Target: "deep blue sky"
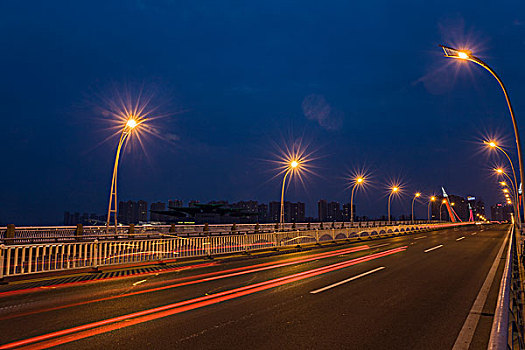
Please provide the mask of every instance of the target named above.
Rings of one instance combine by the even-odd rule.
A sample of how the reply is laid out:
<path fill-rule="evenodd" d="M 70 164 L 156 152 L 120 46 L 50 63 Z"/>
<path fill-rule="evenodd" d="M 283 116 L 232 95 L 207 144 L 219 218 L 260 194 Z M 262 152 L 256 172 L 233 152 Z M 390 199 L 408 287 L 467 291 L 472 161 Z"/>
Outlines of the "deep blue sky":
<path fill-rule="evenodd" d="M 471 64 L 461 65 L 443 57 L 437 44 L 468 45 L 499 73 L 508 87 L 518 118 L 525 119 L 525 69 L 525 3 L 521 1 L 488 2 L 481 7 L 478 1 L 276 1 L 187 1 L 81 1 L 3 1 L 0 5 L 0 84 L 3 154 L 1 180 L 0 223 L 31 224 L 61 223 L 63 210 L 105 213 L 116 139 L 105 141 L 108 123 L 101 122 L 102 96 L 109 98 L 118 91 L 136 92 L 140 87 L 154 95 L 155 103 L 172 116 L 157 121 L 162 138 L 147 138 L 144 152 L 135 147 L 124 154 L 120 170 L 119 199 L 166 200 L 170 198 L 231 201 L 254 199 L 265 202 L 279 199 L 280 179 L 273 179 L 272 165 L 263 159 L 272 159 L 276 146 L 300 137 L 316 152 L 316 176 L 309 176 L 305 185 L 290 186 L 286 196 L 291 201 L 306 201 L 308 215 L 316 215 L 316 201 L 321 198 L 346 202 L 349 196 L 344 179 L 352 169 L 367 166 L 374 175 L 375 187 L 355 197 L 359 215 L 381 216 L 386 210 L 385 182 L 396 177 L 405 184 L 405 198 L 393 204 L 393 214 L 408 213 L 411 193 L 438 191 L 443 184 L 451 194 L 482 196 L 490 206 L 501 198 L 489 169 L 495 159 L 480 151 L 479 141 L 489 133 L 505 138 L 505 145 L 515 154 L 510 120 L 502 94 L 490 74 Z M 426 206 L 419 205 L 418 216 L 426 216 Z"/>

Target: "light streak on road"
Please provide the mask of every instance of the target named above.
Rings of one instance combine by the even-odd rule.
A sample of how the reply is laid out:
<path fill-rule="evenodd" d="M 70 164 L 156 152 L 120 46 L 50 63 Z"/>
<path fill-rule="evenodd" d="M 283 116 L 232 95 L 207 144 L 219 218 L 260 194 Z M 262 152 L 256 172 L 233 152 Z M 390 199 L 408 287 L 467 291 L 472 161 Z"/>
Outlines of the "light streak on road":
<path fill-rule="evenodd" d="M 165 317 L 230 300 L 276 287 L 309 278 L 394 254 L 405 251 L 408 246 L 404 246 L 378 253 L 302 272 L 218 293 L 204 296 L 180 302 L 99 321 L 30 338 L 2 345 L 0 349 L 11 349 L 19 347 L 23 349 L 43 349 L 68 343 L 96 335 Z"/>

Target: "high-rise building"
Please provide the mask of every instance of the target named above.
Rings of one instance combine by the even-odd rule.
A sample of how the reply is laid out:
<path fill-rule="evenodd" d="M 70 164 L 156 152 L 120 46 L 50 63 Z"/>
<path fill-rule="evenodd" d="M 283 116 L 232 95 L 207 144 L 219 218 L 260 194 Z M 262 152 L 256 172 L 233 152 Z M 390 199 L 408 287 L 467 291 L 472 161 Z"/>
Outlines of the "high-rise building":
<path fill-rule="evenodd" d="M 182 200 L 174 199 L 168 201 L 168 208 L 178 208 L 183 207 L 183 202 Z"/>
<path fill-rule="evenodd" d="M 125 224 L 137 224 L 141 222 L 148 222 L 148 215 L 147 202 L 140 200 L 136 202 L 130 200 L 126 202 L 122 201 L 119 202 L 119 206 L 118 221 Z"/>
<path fill-rule="evenodd" d="M 197 205 L 195 204 L 199 204 L 201 202 L 197 200 L 190 200 L 188 206 L 190 207 L 194 207 Z"/>
<path fill-rule="evenodd" d="M 493 220 L 502 222 L 503 221 L 510 221 L 511 219 L 511 215 L 513 212 L 513 206 L 508 204 L 499 204 L 499 203 L 492 206 L 491 207 L 491 219 Z"/>
<path fill-rule="evenodd" d="M 347 204 L 343 204 L 342 209 L 342 221 L 350 221 L 351 210 L 350 209 L 350 203 L 345 203 Z M 353 208 L 354 221 L 356 221 L 356 214 L 355 205 L 354 203 Z"/>
<path fill-rule="evenodd" d="M 340 203 L 334 201 L 327 204 L 327 221 L 333 222 L 337 221 L 341 221 L 342 216 L 341 214 Z"/>
<path fill-rule="evenodd" d="M 301 202 L 293 203 L 294 202 L 284 201 L 283 206 L 284 222 L 304 222 L 305 218 L 305 204 Z M 269 202 L 269 218 L 271 222 L 280 222 L 280 208 L 281 210 L 280 202 L 274 202 Z"/>
<path fill-rule="evenodd" d="M 280 202 L 273 201 L 269 203 L 269 218 L 271 222 L 280 222 Z"/>
<path fill-rule="evenodd" d="M 289 219 L 286 221 L 293 222 L 304 222 L 305 220 L 305 204 L 301 202 L 296 202 L 298 203 L 289 203 L 290 210 L 289 211 Z"/>
<path fill-rule="evenodd" d="M 265 223 L 270 221 L 268 209 L 268 205 L 266 204 L 259 204 L 258 207 L 258 221 L 261 223 Z"/>
<path fill-rule="evenodd" d="M 327 201 L 323 199 L 322 199 L 318 201 L 318 218 L 320 222 L 324 222 L 327 221 L 328 211 Z"/>
<path fill-rule="evenodd" d="M 150 208 L 150 221 L 155 222 L 162 222 L 166 221 L 166 219 L 164 215 L 157 213 L 153 212 L 156 211 L 165 211 L 166 209 L 166 203 L 162 202 L 154 202 L 156 203 L 151 203 Z"/>

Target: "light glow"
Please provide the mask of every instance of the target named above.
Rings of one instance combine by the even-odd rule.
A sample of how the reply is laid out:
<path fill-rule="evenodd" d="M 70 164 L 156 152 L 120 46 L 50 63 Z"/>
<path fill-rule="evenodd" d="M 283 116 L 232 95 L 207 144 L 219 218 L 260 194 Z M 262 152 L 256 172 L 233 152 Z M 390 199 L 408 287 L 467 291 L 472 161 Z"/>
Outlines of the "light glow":
<path fill-rule="evenodd" d="M 137 122 L 134 118 L 131 118 L 127 121 L 126 126 L 130 129 L 132 129 L 136 127 L 138 123 Z"/>
<path fill-rule="evenodd" d="M 464 53 L 466 52 L 459 51 L 458 53 L 458 57 L 461 59 L 467 59 L 469 57 L 468 54 Z"/>

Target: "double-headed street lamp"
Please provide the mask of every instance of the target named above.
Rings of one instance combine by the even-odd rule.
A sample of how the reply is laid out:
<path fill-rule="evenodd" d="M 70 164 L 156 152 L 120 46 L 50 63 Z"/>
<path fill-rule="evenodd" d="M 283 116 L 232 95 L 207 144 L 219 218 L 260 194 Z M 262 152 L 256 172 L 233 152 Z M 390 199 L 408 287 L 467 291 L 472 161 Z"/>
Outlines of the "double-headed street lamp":
<path fill-rule="evenodd" d="M 430 207 L 432 203 L 436 200 L 436 197 L 435 196 L 431 196 L 428 203 L 427 212 L 428 216 L 428 220 L 430 223 Z"/>
<path fill-rule="evenodd" d="M 412 201 L 411 208 L 411 214 L 412 214 L 411 218 L 412 220 L 412 224 L 414 224 L 414 204 L 415 200 L 421 196 L 421 193 L 417 192 L 414 196 Z"/>
<path fill-rule="evenodd" d="M 506 89 L 502 81 L 496 73 L 484 62 L 480 59 L 472 55 L 470 51 L 466 50 L 460 50 L 440 45 L 444 51 L 445 57 L 453 58 L 473 62 L 479 65 L 488 71 L 496 79 L 500 86 L 504 94 L 506 101 L 510 114 L 512 121 L 514 131 L 517 150 L 517 155 L 519 163 L 520 175 L 521 183 L 524 183 L 525 177 L 525 171 L 522 158 L 521 145 L 518 127 L 512 106 Z M 525 207 L 525 196 L 522 196 L 523 209 Z M 516 188 L 520 185 L 516 183 Z"/>
<path fill-rule="evenodd" d="M 359 186 L 364 185 L 365 181 L 365 179 L 363 176 L 359 176 L 354 179 L 351 193 L 350 210 L 350 221 L 352 225 L 354 221 L 354 218 L 353 201 L 355 189 Z"/>
<path fill-rule="evenodd" d="M 111 222 L 111 214 L 114 218 L 114 223 L 115 233 L 117 233 L 117 212 L 118 208 L 117 195 L 117 188 L 118 168 L 121 150 L 123 146 L 134 130 L 137 131 L 138 126 L 142 124 L 146 121 L 146 117 L 139 117 L 132 115 L 130 115 L 123 126 L 119 141 L 117 148 L 116 153 L 114 164 L 112 180 L 108 207 L 106 227 L 106 230 L 109 234 L 109 229 Z"/>
<path fill-rule="evenodd" d="M 391 204 L 391 199 L 392 195 L 399 193 L 400 189 L 399 186 L 392 186 L 390 189 L 390 193 L 388 197 L 388 225 L 392 224 L 391 223 L 391 217 L 390 212 Z"/>

